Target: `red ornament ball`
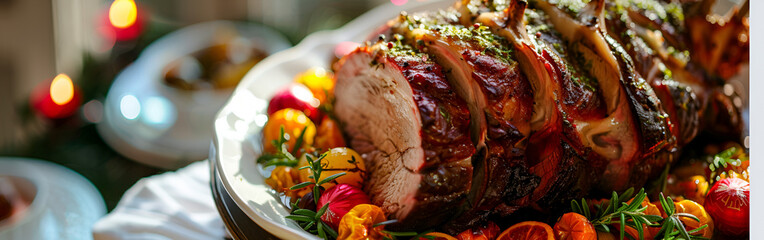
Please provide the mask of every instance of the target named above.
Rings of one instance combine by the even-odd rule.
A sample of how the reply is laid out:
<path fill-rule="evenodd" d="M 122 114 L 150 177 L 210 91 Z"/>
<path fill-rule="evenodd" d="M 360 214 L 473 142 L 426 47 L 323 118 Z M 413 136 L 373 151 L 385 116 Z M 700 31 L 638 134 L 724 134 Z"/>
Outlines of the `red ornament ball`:
<path fill-rule="evenodd" d="M 704 204 L 704 208 L 713 219 L 715 228 L 723 234 L 733 236 L 746 235 L 749 231 L 750 201 L 750 183 L 740 178 L 728 178 L 716 182 L 709 192 Z"/>

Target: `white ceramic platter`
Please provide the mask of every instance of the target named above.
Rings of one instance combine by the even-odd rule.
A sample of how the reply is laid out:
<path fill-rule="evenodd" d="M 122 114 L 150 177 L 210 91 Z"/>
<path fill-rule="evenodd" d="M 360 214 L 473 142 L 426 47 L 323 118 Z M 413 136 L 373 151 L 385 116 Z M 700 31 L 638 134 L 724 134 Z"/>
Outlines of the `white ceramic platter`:
<path fill-rule="evenodd" d="M 323 67 L 328 68 L 337 44 L 348 41 L 361 42 L 377 28 L 396 16 L 401 11 L 415 12 L 429 9 L 448 8 L 454 1 L 412 1 L 401 6 L 387 4 L 369 11 L 340 29 L 315 33 L 304 39 L 299 45 L 271 56 L 261 62 L 246 75 L 229 100 L 216 117 L 214 122 L 215 132 L 209 158 L 215 160 L 224 186 L 238 206 L 257 224 L 278 237 L 286 239 L 319 239 L 304 231 L 294 222 L 284 218 L 289 213 L 264 180 L 267 173 L 262 172 L 255 162 L 260 147 L 255 137 L 267 120 L 266 112 L 267 100 L 279 89 L 290 83 L 297 74 L 312 67 Z"/>
<path fill-rule="evenodd" d="M 412 1 L 402 6 L 396 6 L 389 4 L 376 8 L 337 30 L 321 32 L 310 35 L 297 46 L 267 58 L 250 71 L 236 89 L 232 96 L 215 118 L 215 133 L 209 159 L 214 160 L 224 186 L 238 206 L 257 224 L 278 237 L 286 239 L 319 239 L 304 231 L 295 222 L 283 218 L 289 214 L 287 210 L 264 180 L 268 173 L 256 165 L 255 160 L 260 150 L 258 135 L 267 118 L 265 111 L 270 98 L 274 92 L 292 82 L 297 74 L 312 67 L 323 67 L 328 68 L 337 44 L 348 41 L 361 42 L 388 20 L 393 18 L 401 11 L 414 12 L 418 11 L 445 8 L 453 4 L 454 0 L 417 2 Z M 747 83 L 747 74 L 743 74 Z"/>

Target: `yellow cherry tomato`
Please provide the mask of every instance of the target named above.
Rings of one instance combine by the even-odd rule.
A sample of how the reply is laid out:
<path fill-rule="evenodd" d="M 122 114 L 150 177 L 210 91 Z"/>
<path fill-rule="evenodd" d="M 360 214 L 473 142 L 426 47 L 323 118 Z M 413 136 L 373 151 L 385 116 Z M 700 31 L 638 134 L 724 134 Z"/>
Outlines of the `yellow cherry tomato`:
<path fill-rule="evenodd" d="M 363 182 L 366 176 L 366 170 L 364 162 L 360 155 L 352 149 L 344 147 L 340 147 L 331 149 L 324 153 L 327 155 L 320 161 L 323 168 L 319 181 L 325 178 L 341 172 L 346 172 L 346 174 L 332 181 L 322 185 L 326 190 L 337 184 L 345 183 L 356 187 L 363 188 Z M 309 181 L 316 182 L 309 178 L 313 174 L 310 169 L 307 168 L 300 170 L 300 179 L 303 181 Z M 299 168 L 308 165 L 307 158 L 303 155 L 298 164 Z"/>
<path fill-rule="evenodd" d="M 317 136 L 315 137 L 315 141 L 314 147 L 321 149 L 330 149 L 340 147 L 346 147 L 345 142 L 338 124 L 334 120 L 327 116 L 325 116 L 321 122 L 318 128 Z"/>
<path fill-rule="evenodd" d="M 308 146 L 312 145 L 316 132 L 316 128 L 313 122 L 301 111 L 288 108 L 274 112 L 270 117 L 263 129 L 263 145 L 266 153 L 276 153 L 276 148 L 272 143 L 273 140 L 278 140 L 280 137 L 280 133 L 282 126 L 284 129 L 284 137 L 287 139 L 288 151 L 291 151 L 295 144 L 303 129 L 306 129 L 303 138 L 303 146 Z"/>
<path fill-rule="evenodd" d="M 384 225 L 375 227 L 372 225 L 386 221 L 385 215 L 381 208 L 375 205 L 369 204 L 359 204 L 354 207 L 346 214 L 341 218 L 338 228 L 338 240 L 347 239 L 382 239 L 387 235 L 382 232 L 384 229 Z"/>
<path fill-rule="evenodd" d="M 314 95 L 315 98 L 319 99 L 320 102 L 323 103 L 330 98 L 334 88 L 335 82 L 332 74 L 323 68 L 317 67 L 316 68 L 312 68 L 301 74 L 297 76 L 296 81 L 298 83 L 300 83 L 308 87 Z"/>
<path fill-rule="evenodd" d="M 296 192 L 289 189 L 291 187 L 299 183 L 300 181 L 300 177 L 298 171 L 290 167 L 284 166 L 278 166 L 271 172 L 271 176 L 264 181 L 273 189 L 288 196 L 293 197 L 297 196 Z"/>

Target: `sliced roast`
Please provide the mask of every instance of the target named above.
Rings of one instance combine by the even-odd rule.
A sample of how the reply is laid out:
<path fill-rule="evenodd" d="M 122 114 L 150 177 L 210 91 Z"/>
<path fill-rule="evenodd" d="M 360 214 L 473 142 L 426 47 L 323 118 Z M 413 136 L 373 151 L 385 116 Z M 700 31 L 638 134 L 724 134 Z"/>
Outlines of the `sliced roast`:
<path fill-rule="evenodd" d="M 445 78 L 442 67 L 431 60 L 429 56 L 407 46 L 391 42 L 380 42 L 372 45 L 361 47 L 343 58 L 337 65 L 335 114 L 344 126 L 345 133 L 351 138 L 350 145 L 364 157 L 369 173 L 365 188 L 373 203 L 381 207 L 387 214 L 389 219 L 399 220 L 390 228 L 408 230 L 429 228 L 445 222 L 465 199 L 470 189 L 472 174 L 471 156 L 476 152 L 470 137 L 469 125 L 470 119 L 467 104 L 459 97 Z"/>
<path fill-rule="evenodd" d="M 446 76 L 453 85 L 462 91 L 457 91 L 468 103 L 473 121 L 473 133 L 478 133 L 474 139 L 477 147 L 483 153 L 472 159 L 475 167 L 473 189 L 470 196 L 471 205 L 462 217 L 471 220 L 477 217 L 482 217 L 491 212 L 508 197 L 508 193 L 512 192 L 511 198 L 521 198 L 531 191 L 511 191 L 513 186 L 524 186 L 524 189 L 530 190 L 539 180 L 528 172 L 525 155 L 527 140 L 531 130 L 531 117 L 533 113 L 533 90 L 515 59 L 512 46 L 503 38 L 492 33 L 487 27 L 478 25 L 464 26 L 457 24 L 456 14 L 451 10 L 411 16 L 403 15 L 391 26 L 392 32 L 405 36 L 409 43 L 430 54 L 447 72 Z M 520 175 L 528 175 L 521 179 Z"/>

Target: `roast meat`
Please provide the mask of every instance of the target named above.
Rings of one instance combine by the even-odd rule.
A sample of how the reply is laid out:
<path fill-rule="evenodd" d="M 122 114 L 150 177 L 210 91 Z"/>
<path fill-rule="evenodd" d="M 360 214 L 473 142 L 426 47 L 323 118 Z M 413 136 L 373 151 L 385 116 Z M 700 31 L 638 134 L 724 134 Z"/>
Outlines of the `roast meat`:
<path fill-rule="evenodd" d="M 397 230 L 419 230 L 438 228 L 455 233 L 492 218 L 510 217 L 519 210 L 550 212 L 568 206 L 571 199 L 643 186 L 650 179 L 658 176 L 700 132 L 711 131 L 734 138 L 740 134 L 740 112 L 729 93 L 722 95 L 720 77 L 726 77 L 744 61 L 736 55 L 722 54 L 698 45 L 697 31 L 689 31 L 677 13 L 684 6 L 706 6 L 701 3 L 687 3 L 647 0 L 642 4 L 626 1 L 593 0 L 588 2 L 549 0 L 460 0 L 452 8 L 418 13 L 403 13 L 389 22 L 378 35 L 336 63 L 335 114 L 342 124 L 351 146 L 363 155 L 370 173 L 365 188 L 374 204 L 381 206 L 390 219 L 398 219 L 390 228 Z M 741 13 L 731 14 L 734 24 L 726 28 L 698 23 L 698 16 L 707 13 L 701 9 L 688 11 L 688 21 L 705 29 L 723 28 L 728 32 L 715 42 L 735 42 L 729 36 L 739 33 L 747 34 L 747 27 L 741 27 Z M 731 51 L 747 51 L 747 43 L 723 46 Z M 710 60 L 695 61 L 690 56 L 715 56 Z M 681 56 L 675 51 L 701 51 Z M 678 6 L 679 10 L 669 11 L 663 9 Z M 713 63 L 724 62 L 718 69 Z"/>

